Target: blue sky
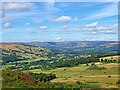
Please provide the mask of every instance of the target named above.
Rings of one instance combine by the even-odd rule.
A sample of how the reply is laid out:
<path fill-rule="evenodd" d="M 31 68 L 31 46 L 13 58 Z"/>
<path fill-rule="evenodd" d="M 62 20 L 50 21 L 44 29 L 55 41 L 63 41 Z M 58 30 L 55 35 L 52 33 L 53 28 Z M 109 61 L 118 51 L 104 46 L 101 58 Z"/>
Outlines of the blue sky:
<path fill-rule="evenodd" d="M 117 17 L 118 13 L 117 12 L 117 7 L 118 9 L 117 3 L 109 2 L 38 2 L 32 3 L 34 2 L 29 2 L 23 3 L 25 2 L 19 3 L 14 3 L 11 2 L 7 3 L 3 3 L 3 7 L 1 11 L 0 12 L 2 12 L 0 16 L 2 16 L 3 23 L 3 27 L 0 33 L 2 36 L 1 40 L 4 42 L 23 42 L 40 41 L 44 41 L 42 42 L 49 41 L 95 41 L 99 40 L 100 41 L 102 40 L 107 41 L 114 40 L 114 41 L 118 39 L 118 29 L 117 31 L 118 26 L 117 22 Z"/>

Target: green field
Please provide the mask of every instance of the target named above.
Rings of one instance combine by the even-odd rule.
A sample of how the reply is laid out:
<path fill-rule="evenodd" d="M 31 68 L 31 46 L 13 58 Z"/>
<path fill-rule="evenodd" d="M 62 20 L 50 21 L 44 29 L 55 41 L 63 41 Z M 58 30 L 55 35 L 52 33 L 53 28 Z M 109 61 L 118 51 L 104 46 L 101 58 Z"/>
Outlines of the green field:
<path fill-rule="evenodd" d="M 49 70 L 40 70 L 42 69 L 28 70 L 22 72 L 27 72 L 40 73 L 53 73 L 57 75 L 57 77 L 73 77 L 77 75 L 81 72 L 86 70 L 86 69 L 90 67 L 88 66 L 82 65 L 78 65 L 80 66 L 72 67 L 60 68 Z"/>
<path fill-rule="evenodd" d="M 59 68 L 51 70 L 39 70 L 41 69 L 30 70 L 22 71 L 25 72 L 42 73 L 52 73 L 57 75 L 57 78 L 50 81 L 53 82 L 61 82 L 72 83 L 72 84 L 77 82 L 75 81 L 79 81 L 84 83 L 88 83 L 92 85 L 99 85 L 104 88 L 116 88 L 119 86 L 116 83 L 118 79 L 118 64 L 116 63 L 96 63 L 97 67 L 102 68 L 104 65 L 105 69 L 101 70 L 90 70 L 88 69 L 92 66 L 91 65 L 87 66 L 84 64 L 82 64 L 78 66 L 73 67 Z"/>

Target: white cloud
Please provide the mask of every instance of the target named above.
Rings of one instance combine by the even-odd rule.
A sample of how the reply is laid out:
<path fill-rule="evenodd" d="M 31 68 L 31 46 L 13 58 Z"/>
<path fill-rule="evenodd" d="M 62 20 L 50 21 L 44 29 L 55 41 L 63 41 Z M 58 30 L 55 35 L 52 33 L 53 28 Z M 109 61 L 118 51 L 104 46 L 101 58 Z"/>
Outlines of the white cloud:
<path fill-rule="evenodd" d="M 45 7 L 47 10 L 47 12 L 51 13 L 61 10 L 61 9 L 55 6 L 55 0 L 47 0 L 47 2 L 45 2 Z"/>
<path fill-rule="evenodd" d="M 94 23 L 87 24 L 86 27 L 96 27 L 98 24 L 98 22 L 94 22 Z"/>
<path fill-rule="evenodd" d="M 113 27 L 116 28 L 120 27 L 120 24 L 114 24 Z"/>
<path fill-rule="evenodd" d="M 117 30 L 118 25 L 117 24 L 102 26 L 103 25 L 98 25 L 98 22 L 93 22 L 95 23 L 88 24 L 83 27 L 80 27 L 73 31 L 85 32 L 85 33 L 94 35 L 101 34 L 117 34 L 118 32 L 118 28 Z"/>
<path fill-rule="evenodd" d="M 47 30 L 49 28 L 46 26 L 39 26 L 38 29 L 41 30 Z"/>
<path fill-rule="evenodd" d="M 74 17 L 76 18 L 73 20 L 78 21 L 78 17 Z"/>
<path fill-rule="evenodd" d="M 101 31 L 101 33 L 106 34 L 114 34 L 118 33 L 112 30 L 103 30 L 105 31 Z"/>
<path fill-rule="evenodd" d="M 10 23 L 6 23 L 2 26 L 4 26 L 4 28 L 11 28 L 12 26 L 12 24 Z"/>
<path fill-rule="evenodd" d="M 56 41 L 63 41 L 63 39 L 59 37 L 54 39 L 58 40 Z"/>
<path fill-rule="evenodd" d="M 61 16 L 55 19 L 50 19 L 51 21 L 58 22 L 66 22 L 77 21 L 79 19 L 77 17 L 73 18 L 70 16 Z"/>
<path fill-rule="evenodd" d="M 15 11 L 22 11 L 31 10 L 35 7 L 33 3 L 29 3 L 19 2 L 20 3 L 16 2 L 7 2 L 9 3 L 5 3 L 3 8 L 4 10 L 8 10 L 12 11 L 10 10 Z"/>
<path fill-rule="evenodd" d="M 63 26 L 60 28 L 64 29 L 68 29 L 68 26 Z"/>
<path fill-rule="evenodd" d="M 61 40 L 61 38 L 56 38 L 57 40 Z"/>
<path fill-rule="evenodd" d="M 26 22 L 25 24 L 26 26 L 30 25 L 30 23 Z"/>
<path fill-rule="evenodd" d="M 69 16 L 61 16 L 55 19 L 54 20 L 54 21 L 59 22 L 69 22 L 73 19 Z"/>
<path fill-rule="evenodd" d="M 117 15 L 118 15 L 118 2 L 115 2 L 111 4 L 104 7 L 102 7 L 104 8 L 98 11 L 100 12 L 97 12 L 87 17 L 83 18 L 83 20 L 94 19 L 100 19 L 106 17 Z"/>
<path fill-rule="evenodd" d="M 99 26 L 95 28 L 97 29 L 95 30 L 105 30 L 109 28 L 104 26 Z"/>
<path fill-rule="evenodd" d="M 89 33 L 91 34 L 97 34 L 97 32 L 93 32 L 95 31 L 91 32 Z"/>

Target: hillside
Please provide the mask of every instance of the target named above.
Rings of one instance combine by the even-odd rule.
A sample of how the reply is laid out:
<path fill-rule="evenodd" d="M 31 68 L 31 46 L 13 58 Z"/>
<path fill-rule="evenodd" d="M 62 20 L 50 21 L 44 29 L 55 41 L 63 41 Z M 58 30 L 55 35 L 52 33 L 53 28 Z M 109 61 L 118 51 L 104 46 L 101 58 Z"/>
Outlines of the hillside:
<path fill-rule="evenodd" d="M 4 89 L 6 90 L 6 88 L 19 89 L 17 88 L 24 90 L 26 90 L 28 88 L 30 89 L 35 88 L 33 89 L 38 88 L 45 88 L 43 89 L 47 88 L 50 89 L 54 88 L 58 89 L 59 88 L 97 88 L 100 86 L 96 85 L 92 86 L 91 84 L 85 84 L 87 83 L 79 84 L 75 83 L 75 84 L 62 83 L 58 82 L 54 83 L 55 82 L 41 82 L 40 80 L 36 80 L 32 75 L 28 74 L 18 71 L 14 71 L 10 70 L 8 71 L 4 70 L 3 73 L 2 88 L 4 90 Z M 34 74 L 40 76 L 42 75 L 46 76 L 44 75 L 48 75 L 50 74 L 45 74 L 39 73 L 41 74 Z M 44 79 L 50 78 L 50 76 L 49 76 L 45 77 L 46 78 L 42 77 L 40 78 Z M 51 73 L 50 75 L 52 75 Z M 41 77 L 39 77 L 37 77 L 39 78 Z"/>
<path fill-rule="evenodd" d="M 45 60 L 49 60 L 49 55 L 54 54 L 52 51 L 44 48 L 39 48 L 28 46 L 18 43 L 5 43 L 1 44 L 3 46 L 1 47 L 0 48 L 2 52 L 1 51 L 2 55 L 1 53 L 2 57 L 2 60 L 0 60 L 2 62 L 3 66 L 2 65 L 3 69 L 6 68 L 10 67 L 15 68 L 22 68 L 20 69 L 24 68 L 28 68 L 33 65 L 31 65 L 32 62 L 41 61 L 41 62 Z"/>
<path fill-rule="evenodd" d="M 117 88 L 117 84 L 116 83 L 118 80 L 118 69 L 117 65 L 118 61 L 116 57 L 118 57 L 118 53 L 113 50 L 119 51 L 117 49 L 118 44 L 115 42 L 68 42 L 64 43 L 48 42 L 46 44 L 42 43 L 43 46 L 40 46 L 30 45 L 27 43 L 6 43 L 0 44 L 2 52 L 1 51 L 2 58 L 1 62 L 3 62 L 1 68 L 3 71 L 3 88 L 10 87 L 14 88 L 19 87 L 30 87 L 35 88 L 33 87 L 46 88 L 44 87 L 53 88 L 60 87 L 64 88 L 68 87 L 69 88 L 82 88 L 80 87 L 87 88 L 96 88 L 101 87 L 105 88 L 110 87 Z M 112 51 L 110 53 L 106 53 L 109 51 L 103 52 L 106 50 Z M 106 81 L 105 83 L 103 82 L 103 78 L 105 82 Z M 112 83 L 108 83 L 111 82 L 112 80 Z M 115 72 L 113 73 L 110 72 Z"/>
<path fill-rule="evenodd" d="M 32 46 L 46 48 L 52 50 L 57 53 L 58 52 L 61 53 L 100 53 L 98 52 L 103 53 L 108 53 L 113 52 L 117 53 L 118 51 L 118 47 L 120 46 L 120 42 L 119 44 L 117 41 L 65 41 L 61 42 L 35 42 L 23 43 L 23 44 Z M 57 52 L 56 51 L 57 49 Z"/>
<path fill-rule="evenodd" d="M 2 85 L 4 88 L 9 88 L 9 87 L 13 88 L 18 87 L 26 87 L 27 85 L 30 86 L 34 83 L 35 83 L 35 81 L 32 76 L 28 75 L 30 74 L 23 73 L 19 71 L 14 71 L 8 70 L 10 71 L 6 70 L 4 70 L 2 71 L 3 75 L 2 73 L 3 78 L 2 76 L 3 80 Z"/>
<path fill-rule="evenodd" d="M 4 43 L 3 43 L 1 48 L 0 46 L 0 49 L 2 49 L 3 60 L 7 60 L 5 59 L 10 56 L 15 56 L 19 59 L 17 61 L 25 59 L 23 60 L 32 59 L 38 60 L 36 59 L 43 60 L 44 59 L 45 61 L 48 57 L 46 56 L 50 53 L 51 53 L 53 52 L 47 49 L 41 48 L 30 47 L 17 43 Z"/>
<path fill-rule="evenodd" d="M 117 45 L 119 45 L 115 42 L 109 41 L 104 42 L 100 41 L 95 42 L 85 41 L 75 41 L 73 42 L 39 42 L 21 43 L 4 43 L 0 44 L 0 48 L 2 52 L 1 51 L 2 59 L 1 61 L 3 65 L 2 68 L 5 69 L 18 69 L 22 70 L 35 69 L 54 69 L 54 68 L 70 66 L 70 67 L 81 64 L 92 62 L 97 62 L 99 61 L 99 57 L 102 57 L 108 55 L 114 55 L 118 54 Z M 111 46 L 111 42 L 113 46 L 109 47 L 106 46 L 107 43 L 107 45 L 110 44 Z"/>
<path fill-rule="evenodd" d="M 22 49 L 30 48 L 29 47 L 18 43 L 0 43 L 0 48 L 7 50 L 14 49 L 15 50 L 19 50 L 20 47 Z M 19 47 L 19 48 L 18 48 L 18 47 Z"/>
<path fill-rule="evenodd" d="M 2 73 L 3 76 L 2 85 L 3 88 L 37 88 L 37 87 L 41 88 L 45 88 L 46 86 L 51 87 L 47 85 L 46 84 L 41 82 L 40 80 L 35 80 L 37 79 L 32 76 L 32 75 L 18 71 L 8 70 L 4 70 L 2 71 L 3 75 Z M 44 76 L 48 74 L 44 74 L 40 73 L 42 74 L 36 74 L 40 77 L 41 75 L 45 75 Z M 47 77 L 50 78 L 50 76 Z M 45 77 L 46 79 L 48 78 L 46 77 Z M 51 75 L 52 77 L 52 74 Z"/>

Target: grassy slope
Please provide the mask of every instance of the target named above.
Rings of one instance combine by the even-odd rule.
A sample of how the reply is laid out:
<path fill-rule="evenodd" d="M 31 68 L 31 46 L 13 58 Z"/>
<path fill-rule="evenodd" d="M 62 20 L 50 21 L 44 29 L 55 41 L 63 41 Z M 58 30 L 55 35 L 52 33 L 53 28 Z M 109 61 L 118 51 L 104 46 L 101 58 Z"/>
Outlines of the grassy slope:
<path fill-rule="evenodd" d="M 2 86 L 3 84 L 2 88 L 99 88 L 99 85 L 92 86 L 92 85 L 88 83 L 88 84 L 83 83 L 81 84 L 76 84 L 78 83 L 73 84 L 61 83 L 55 83 L 51 82 L 53 83 L 49 82 L 43 83 L 39 81 L 35 81 L 32 76 L 31 76 L 28 74 L 18 71 L 13 71 L 9 70 L 9 71 L 4 70 L 3 73 L 3 79 Z"/>
<path fill-rule="evenodd" d="M 98 64 L 97 62 L 97 66 L 103 68 L 101 67 L 105 67 L 107 69 L 99 70 L 89 70 L 89 67 L 91 66 L 81 65 L 78 66 L 67 68 L 68 67 L 64 68 L 59 68 L 51 70 L 45 70 L 43 71 L 39 69 L 33 70 L 28 70 L 31 72 L 38 73 L 42 72 L 43 73 L 52 73 L 56 74 L 58 78 L 55 79 L 50 82 L 65 82 L 74 84 L 77 80 L 78 81 L 85 83 L 88 83 L 92 85 L 101 85 L 101 87 L 106 88 L 116 88 L 119 86 L 116 83 L 116 82 L 118 79 L 118 64 L 116 63 L 100 63 Z M 109 79 L 108 76 L 111 76 Z M 23 72 L 27 72 L 29 71 L 25 71 Z"/>
<path fill-rule="evenodd" d="M 30 63 L 31 62 L 35 62 L 41 60 L 48 60 L 49 56 L 48 58 L 48 54 L 52 53 L 53 52 L 47 49 L 42 48 L 38 48 L 27 46 L 21 44 L 15 43 L 3 43 L 1 47 L 1 45 L 0 43 L 1 48 L 0 46 L 0 49 L 2 49 L 2 57 L 7 57 L 7 55 L 16 55 L 17 58 L 19 58 L 19 61 L 16 62 L 23 64 L 22 63 L 26 62 Z M 5 67 L 3 64 L 2 69 L 6 69 L 7 68 L 15 65 L 16 64 L 10 62 L 11 59 L 9 61 L 9 57 L 7 61 L 8 61 L 11 63 L 6 63 Z M 13 58 L 12 61 L 14 61 Z"/>

